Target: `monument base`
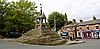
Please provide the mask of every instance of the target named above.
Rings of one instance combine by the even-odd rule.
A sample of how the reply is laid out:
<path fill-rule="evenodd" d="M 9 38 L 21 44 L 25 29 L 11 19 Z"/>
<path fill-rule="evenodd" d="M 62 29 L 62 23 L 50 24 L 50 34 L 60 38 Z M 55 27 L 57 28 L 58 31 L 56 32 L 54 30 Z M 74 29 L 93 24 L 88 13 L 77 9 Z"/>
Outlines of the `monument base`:
<path fill-rule="evenodd" d="M 61 38 L 60 37 L 57 33 L 50 31 L 52 30 L 46 29 L 41 29 L 43 30 L 37 29 L 33 29 L 31 30 L 26 33 L 21 36 L 23 37 L 19 37 L 16 41 L 17 42 L 28 44 L 39 45 L 57 45 L 62 44 L 66 42 L 66 40 Z"/>

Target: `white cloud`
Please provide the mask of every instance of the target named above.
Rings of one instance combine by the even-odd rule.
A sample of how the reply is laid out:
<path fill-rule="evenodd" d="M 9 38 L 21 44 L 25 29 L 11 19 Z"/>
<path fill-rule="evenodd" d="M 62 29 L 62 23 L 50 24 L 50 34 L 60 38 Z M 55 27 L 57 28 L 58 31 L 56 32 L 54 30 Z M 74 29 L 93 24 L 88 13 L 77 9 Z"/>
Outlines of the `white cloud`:
<path fill-rule="evenodd" d="M 100 0 L 28 0 L 31 1 L 35 1 L 37 6 L 39 6 L 39 4 L 42 4 L 43 6 L 43 10 L 47 17 L 48 15 L 49 14 L 54 11 L 56 11 L 60 12 L 64 14 L 65 13 L 67 13 L 69 20 L 72 20 L 74 18 L 78 20 L 80 19 L 87 20 L 91 19 L 92 17 L 92 15 L 94 15 L 98 18 L 100 18 Z M 15 1 L 16 0 L 14 0 L 14 1 Z M 39 11 L 39 8 L 38 9 Z"/>

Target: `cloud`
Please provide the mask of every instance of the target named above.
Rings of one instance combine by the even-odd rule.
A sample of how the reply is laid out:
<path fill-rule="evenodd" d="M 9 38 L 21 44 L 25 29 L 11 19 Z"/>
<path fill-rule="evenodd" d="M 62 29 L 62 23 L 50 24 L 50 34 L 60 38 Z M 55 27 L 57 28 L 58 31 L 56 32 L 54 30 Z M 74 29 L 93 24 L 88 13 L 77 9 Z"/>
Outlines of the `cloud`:
<path fill-rule="evenodd" d="M 57 11 L 64 14 L 65 13 L 67 13 L 69 20 L 75 19 L 74 18 L 78 20 L 83 19 L 84 20 L 88 20 L 92 19 L 92 15 L 94 15 L 98 18 L 100 18 L 100 0 L 28 0 L 31 1 L 35 1 L 37 6 L 38 6 L 38 12 L 39 10 L 39 4 L 42 4 L 44 13 L 45 13 L 47 17 L 51 12 L 56 11 Z"/>

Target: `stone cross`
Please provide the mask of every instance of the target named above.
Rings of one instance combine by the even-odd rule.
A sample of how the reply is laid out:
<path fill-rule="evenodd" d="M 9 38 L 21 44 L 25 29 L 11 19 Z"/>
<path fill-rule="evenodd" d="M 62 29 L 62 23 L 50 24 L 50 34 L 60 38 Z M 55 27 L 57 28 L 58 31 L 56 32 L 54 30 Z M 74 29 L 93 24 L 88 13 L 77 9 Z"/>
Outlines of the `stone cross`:
<path fill-rule="evenodd" d="M 46 17 L 44 13 L 42 15 L 42 7 L 40 7 L 40 11 L 38 15 L 37 14 L 36 18 L 35 22 L 36 20 L 35 29 L 43 29 L 47 28 L 46 23 Z M 40 5 L 41 5 L 41 4 L 40 3 Z"/>

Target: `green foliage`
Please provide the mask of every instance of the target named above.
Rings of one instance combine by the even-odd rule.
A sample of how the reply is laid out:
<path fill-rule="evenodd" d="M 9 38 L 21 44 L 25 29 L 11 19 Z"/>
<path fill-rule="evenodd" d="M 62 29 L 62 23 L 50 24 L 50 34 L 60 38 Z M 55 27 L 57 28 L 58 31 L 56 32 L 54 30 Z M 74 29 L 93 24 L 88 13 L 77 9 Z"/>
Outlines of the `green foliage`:
<path fill-rule="evenodd" d="M 5 26 L 4 21 L 5 21 L 5 11 L 6 11 L 7 4 L 6 4 L 5 0 L 0 0 L 0 33 L 2 29 L 4 29 Z M 1 33 L 0 34 L 1 34 Z"/>
<path fill-rule="evenodd" d="M 72 24 L 73 22 L 72 21 L 68 21 L 68 24 Z"/>
<path fill-rule="evenodd" d="M 68 24 L 66 22 L 68 21 L 67 16 L 62 14 L 58 12 L 51 12 L 53 13 L 49 14 L 48 20 L 48 24 L 49 28 L 53 28 L 54 26 L 54 18 L 55 16 L 56 23 L 56 27 L 57 29 L 65 25 L 65 23 Z"/>
<path fill-rule="evenodd" d="M 68 20 L 66 12 L 64 16 L 65 25 L 68 25 Z"/>
<path fill-rule="evenodd" d="M 33 2 L 29 2 L 28 0 L 20 0 L 17 2 L 12 2 L 14 1 L 10 2 L 5 2 L 5 1 L 0 3 L 1 6 L 2 4 L 1 3 L 5 4 L 1 7 L 0 5 L 0 10 L 1 10 L 5 11 L 3 12 L 5 13 L 0 16 L 5 16 L 4 19 L 6 21 L 2 21 L 5 23 L 3 24 L 4 23 L 0 23 L 6 26 L 2 29 L 0 29 L 0 31 L 4 32 L 2 31 L 7 32 L 12 32 L 17 31 L 23 33 L 21 32 L 25 32 L 35 27 L 34 19 L 34 15 L 37 13 L 36 10 L 37 6 L 34 5 L 37 3 Z M 1 21 L 3 18 L 0 19 Z M 4 9 L 2 9 L 2 8 L 3 8 Z"/>

